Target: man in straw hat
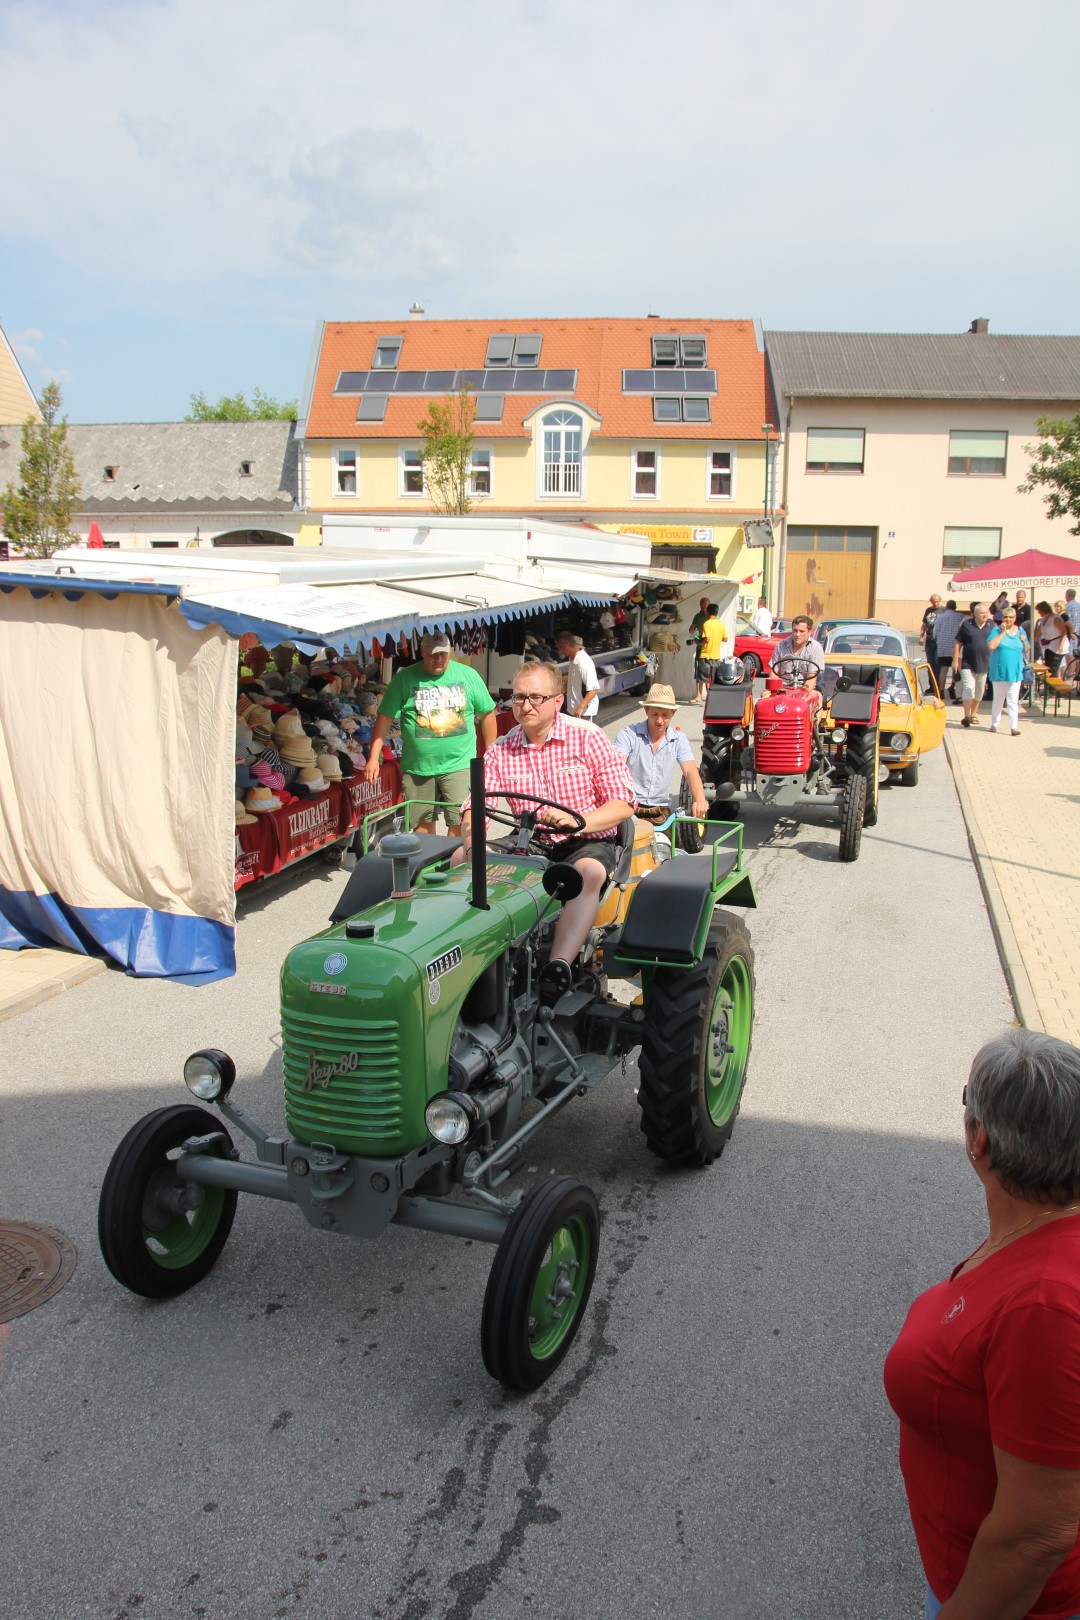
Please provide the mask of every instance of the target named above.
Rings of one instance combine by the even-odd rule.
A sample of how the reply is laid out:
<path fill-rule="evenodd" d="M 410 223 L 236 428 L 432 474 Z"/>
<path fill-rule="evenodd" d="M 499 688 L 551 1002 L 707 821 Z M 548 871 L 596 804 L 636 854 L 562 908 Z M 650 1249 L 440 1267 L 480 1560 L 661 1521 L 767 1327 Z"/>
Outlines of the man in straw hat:
<path fill-rule="evenodd" d="M 482 678 L 472 666 L 452 661 L 449 638 L 442 631 L 422 636 L 420 663 L 398 670 L 386 688 L 372 733 L 365 776 L 369 782 L 379 778 L 383 745 L 394 717 L 400 718 L 402 742 L 401 760 L 404 798 L 443 803 L 450 837 L 460 832 L 461 806 L 469 788 L 469 766 L 476 753 L 475 718 L 479 715 L 485 750 L 496 740 L 495 704 Z M 417 831 L 433 833 L 439 810 L 432 808 L 416 826 Z"/>
<path fill-rule="evenodd" d="M 644 718 L 621 729 L 616 735 L 615 744 L 626 755 L 638 802 L 636 814 L 641 818 L 656 823 L 665 820 L 670 812 L 670 791 L 673 772 L 677 764 L 690 786 L 693 814 L 705 818 L 708 807 L 700 773 L 685 733 L 673 723 L 678 706 L 673 689 L 667 684 L 654 683 L 643 700 Z"/>

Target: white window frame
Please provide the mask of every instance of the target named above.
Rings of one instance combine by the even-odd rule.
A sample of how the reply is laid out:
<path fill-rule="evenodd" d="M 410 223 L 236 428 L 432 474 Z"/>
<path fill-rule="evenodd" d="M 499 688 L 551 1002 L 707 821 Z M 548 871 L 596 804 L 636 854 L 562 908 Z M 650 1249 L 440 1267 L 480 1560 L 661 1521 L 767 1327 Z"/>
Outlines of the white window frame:
<path fill-rule="evenodd" d="M 333 499 L 356 499 L 360 492 L 360 462 L 359 449 L 357 444 L 343 444 L 332 446 L 331 471 L 331 491 Z M 340 486 L 341 474 L 350 469 L 342 463 L 342 456 L 352 456 L 352 471 L 355 487 L 353 491 L 345 491 Z"/>
<path fill-rule="evenodd" d="M 398 493 L 400 498 L 408 500 L 413 499 L 423 499 L 426 494 L 425 480 L 423 474 L 422 443 L 417 442 L 400 442 L 398 448 Z M 408 489 L 406 483 L 406 474 L 417 470 L 416 464 L 405 459 L 413 456 L 419 457 L 419 468 L 421 475 L 421 486 L 419 490 Z"/>
<path fill-rule="evenodd" d="M 866 460 L 866 431 L 864 427 L 851 427 L 840 425 L 819 425 L 807 426 L 806 434 L 805 475 L 810 477 L 847 476 L 861 476 L 865 474 Z M 860 462 L 840 462 L 811 465 L 811 435 L 816 433 L 834 437 L 839 434 L 850 435 L 861 434 L 862 452 Z"/>
<path fill-rule="evenodd" d="M 630 493 L 632 500 L 657 501 L 660 497 L 661 465 L 662 461 L 661 448 L 659 444 L 642 443 L 631 448 Z M 650 492 L 638 491 L 637 484 L 639 473 L 652 471 L 654 489 Z M 639 458 L 643 454 L 654 458 L 652 469 L 642 468 L 639 463 Z"/>
<path fill-rule="evenodd" d="M 492 446 L 485 444 L 475 444 L 470 451 L 468 472 L 466 482 L 466 494 L 471 499 L 485 501 L 492 498 L 494 485 L 494 452 Z M 481 492 L 475 487 L 475 475 L 478 470 L 474 465 L 473 458 L 479 454 L 487 458 L 486 470 L 488 479 L 488 490 Z"/>
<path fill-rule="evenodd" d="M 1007 430 L 975 429 L 955 429 L 949 431 L 949 443 L 947 457 L 947 475 L 951 477 L 986 478 L 1005 477 L 1007 469 L 1009 435 Z M 1001 457 L 965 458 L 952 455 L 954 437 L 958 439 L 976 437 L 991 437 L 1001 440 Z M 976 470 L 969 464 L 975 459 L 1000 460 L 1001 467 L 990 472 L 982 469 Z M 954 460 L 967 460 L 968 466 L 954 468 L 952 464 Z"/>
<path fill-rule="evenodd" d="M 536 441 L 537 499 L 548 501 L 580 501 L 585 499 L 588 438 L 587 419 L 584 412 L 576 406 L 552 401 L 537 417 Z M 548 464 L 545 454 L 545 439 L 548 418 L 558 413 L 570 415 L 578 419 L 580 439 L 578 485 L 578 491 L 550 490 L 545 489 L 545 469 Z M 549 465 L 570 466 L 574 463 L 561 461 Z M 559 424 L 560 431 L 566 432 L 570 424 Z"/>
<path fill-rule="evenodd" d="M 707 446 L 706 459 L 706 499 L 713 502 L 733 503 L 736 498 L 737 447 L 735 444 L 715 443 Z M 711 488 L 712 478 L 714 470 L 713 463 L 713 454 L 725 454 L 729 455 L 730 490 L 729 494 L 713 494 Z"/>
<path fill-rule="evenodd" d="M 942 572 L 999 560 L 1004 554 L 1002 528 L 994 525 L 946 525 L 943 530 L 942 555 Z M 965 549 L 959 537 L 967 533 L 976 534 L 997 534 L 997 552 L 980 550 L 973 553 Z M 957 537 L 950 549 L 950 536 Z"/>

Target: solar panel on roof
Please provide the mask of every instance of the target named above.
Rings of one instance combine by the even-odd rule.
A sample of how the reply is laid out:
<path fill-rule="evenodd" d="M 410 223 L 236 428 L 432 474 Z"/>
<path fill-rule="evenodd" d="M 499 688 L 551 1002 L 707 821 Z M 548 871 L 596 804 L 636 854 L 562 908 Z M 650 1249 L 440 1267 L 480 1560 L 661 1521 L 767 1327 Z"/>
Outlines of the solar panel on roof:
<path fill-rule="evenodd" d="M 334 391 L 338 395 L 361 393 L 366 385 L 367 372 L 352 372 L 342 371 L 339 375 Z"/>
<path fill-rule="evenodd" d="M 668 394 L 711 394 L 717 392 L 716 371 L 711 369 L 690 370 L 659 368 L 651 370 L 627 368 L 623 370 L 623 393 L 654 393 L 658 391 Z"/>

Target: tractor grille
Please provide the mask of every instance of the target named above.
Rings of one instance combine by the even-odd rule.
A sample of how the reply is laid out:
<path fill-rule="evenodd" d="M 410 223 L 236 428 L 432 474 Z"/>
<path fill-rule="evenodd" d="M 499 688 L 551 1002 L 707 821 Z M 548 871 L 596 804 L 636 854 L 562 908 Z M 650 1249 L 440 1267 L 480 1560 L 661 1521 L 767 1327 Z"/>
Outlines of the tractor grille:
<path fill-rule="evenodd" d="M 301 1141 L 317 1141 L 356 1151 L 363 1146 L 392 1142 L 401 1136 L 403 1112 L 398 1025 L 389 1021 L 341 1021 L 284 1010 L 282 1020 L 286 1117 L 290 1131 Z M 336 1071 L 327 1078 L 316 1074 L 306 1089 L 312 1059 L 321 1071 L 332 1065 Z"/>
<path fill-rule="evenodd" d="M 760 705 L 755 717 L 754 742 L 755 768 L 760 775 L 804 773 L 809 767 L 811 755 L 810 745 L 811 729 L 805 703 L 793 701 L 792 707 L 781 714 L 762 715 Z"/>

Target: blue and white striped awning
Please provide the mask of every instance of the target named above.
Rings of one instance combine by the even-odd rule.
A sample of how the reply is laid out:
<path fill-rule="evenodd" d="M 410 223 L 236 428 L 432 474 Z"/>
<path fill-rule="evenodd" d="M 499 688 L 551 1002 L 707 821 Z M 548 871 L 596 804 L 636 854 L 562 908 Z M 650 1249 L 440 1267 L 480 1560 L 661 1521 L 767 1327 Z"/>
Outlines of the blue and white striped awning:
<path fill-rule="evenodd" d="M 439 576 L 430 580 L 382 584 L 271 584 L 242 589 L 195 590 L 164 582 L 116 580 L 17 570 L 0 570 L 0 589 L 28 588 L 38 599 L 56 591 L 72 601 L 89 590 L 108 598 L 134 592 L 154 594 L 177 603 L 180 612 L 195 629 L 216 625 L 235 638 L 252 631 L 266 646 L 287 641 L 309 652 L 328 645 L 337 647 L 440 629 L 451 633 L 473 624 L 490 625 L 568 606 L 571 594 L 477 573 Z"/>

